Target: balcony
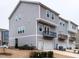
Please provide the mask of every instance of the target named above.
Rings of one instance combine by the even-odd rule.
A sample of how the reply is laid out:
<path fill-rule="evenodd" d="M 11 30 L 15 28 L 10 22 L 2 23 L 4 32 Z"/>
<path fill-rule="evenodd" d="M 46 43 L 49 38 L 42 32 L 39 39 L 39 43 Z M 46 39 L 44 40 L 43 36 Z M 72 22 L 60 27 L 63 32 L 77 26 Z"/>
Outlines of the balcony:
<path fill-rule="evenodd" d="M 69 37 L 68 36 L 63 34 L 59 34 L 58 37 L 59 40 L 65 40 Z"/>
<path fill-rule="evenodd" d="M 57 27 L 57 24 L 48 20 L 40 18 L 37 18 L 37 20 L 40 24 L 41 23 L 54 27 Z"/>
<path fill-rule="evenodd" d="M 43 31 L 43 37 L 46 38 L 55 38 L 57 34 L 56 33 L 56 32 L 47 31 Z"/>
<path fill-rule="evenodd" d="M 75 41 L 76 40 L 76 36 L 70 36 L 69 41 Z"/>

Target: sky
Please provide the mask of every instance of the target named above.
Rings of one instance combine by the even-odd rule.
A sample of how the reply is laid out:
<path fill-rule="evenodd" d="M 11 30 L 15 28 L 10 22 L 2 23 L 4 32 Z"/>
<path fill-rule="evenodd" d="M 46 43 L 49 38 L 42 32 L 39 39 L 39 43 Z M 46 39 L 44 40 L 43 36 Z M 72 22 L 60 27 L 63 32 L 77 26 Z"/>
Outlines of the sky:
<path fill-rule="evenodd" d="M 59 13 L 61 17 L 62 17 L 68 20 L 72 20 L 74 22 L 79 25 L 79 20 L 78 22 L 79 18 L 79 6 L 78 8 L 79 4 L 79 0 L 30 0 L 33 1 L 38 1 L 49 7 Z M 0 28 L 9 29 L 9 19 L 8 18 L 12 12 L 19 1 L 20 0 L 0 0 Z"/>

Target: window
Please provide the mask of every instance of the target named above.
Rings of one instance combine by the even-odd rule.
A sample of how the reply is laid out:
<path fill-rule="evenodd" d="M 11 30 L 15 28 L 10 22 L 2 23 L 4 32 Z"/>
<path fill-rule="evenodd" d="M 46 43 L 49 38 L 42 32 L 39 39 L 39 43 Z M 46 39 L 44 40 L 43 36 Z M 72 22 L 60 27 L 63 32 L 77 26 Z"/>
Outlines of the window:
<path fill-rule="evenodd" d="M 62 25 L 61 21 L 60 24 L 61 25 Z"/>
<path fill-rule="evenodd" d="M 49 28 L 47 28 L 47 34 L 49 34 Z"/>
<path fill-rule="evenodd" d="M 18 34 L 23 33 L 24 33 L 24 26 L 22 26 L 18 28 Z"/>
<path fill-rule="evenodd" d="M 42 26 L 43 26 L 40 22 L 39 27 L 39 31 L 42 31 Z"/>
<path fill-rule="evenodd" d="M 42 31 L 42 29 L 43 28 L 39 27 L 39 31 Z"/>
<path fill-rule="evenodd" d="M 17 21 L 21 20 L 21 17 L 20 16 L 16 16 L 15 20 L 16 18 L 16 22 Z"/>
<path fill-rule="evenodd" d="M 63 26 L 65 25 L 64 23 Z"/>
<path fill-rule="evenodd" d="M 76 29 L 76 26 L 74 25 L 72 25 L 72 29 Z"/>
<path fill-rule="evenodd" d="M 54 15 L 52 13 L 52 19 L 54 19 Z"/>
<path fill-rule="evenodd" d="M 50 15 L 50 11 L 46 10 L 46 14 L 48 18 Z"/>
<path fill-rule="evenodd" d="M 18 35 L 20 32 L 20 27 L 18 27 Z"/>

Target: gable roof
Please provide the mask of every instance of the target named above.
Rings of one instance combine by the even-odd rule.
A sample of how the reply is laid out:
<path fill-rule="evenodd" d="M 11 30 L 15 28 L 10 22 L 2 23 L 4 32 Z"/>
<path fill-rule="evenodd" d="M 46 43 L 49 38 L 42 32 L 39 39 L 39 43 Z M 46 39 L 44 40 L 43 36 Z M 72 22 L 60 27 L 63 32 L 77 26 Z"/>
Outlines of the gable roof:
<path fill-rule="evenodd" d="M 36 4 L 48 9 L 58 15 L 60 14 L 58 13 L 45 5 L 41 3 L 36 1 L 32 1 L 20 0 L 16 6 L 13 11 L 9 17 L 9 19 L 10 19 L 19 6 L 20 4 L 20 3 L 24 2 L 22 3 L 27 3 Z"/>

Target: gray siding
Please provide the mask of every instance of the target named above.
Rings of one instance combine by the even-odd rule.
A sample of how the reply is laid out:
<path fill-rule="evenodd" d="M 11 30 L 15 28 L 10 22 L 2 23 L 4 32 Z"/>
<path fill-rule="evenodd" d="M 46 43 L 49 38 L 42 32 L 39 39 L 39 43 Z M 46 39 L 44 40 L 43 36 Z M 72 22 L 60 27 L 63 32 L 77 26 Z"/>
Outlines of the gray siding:
<path fill-rule="evenodd" d="M 38 5 L 25 3 L 21 3 L 15 12 L 12 17 L 9 21 L 9 25 L 10 31 L 9 36 L 10 36 L 9 40 L 10 42 L 9 43 L 11 44 L 8 44 L 14 46 L 15 43 L 14 42 L 15 40 L 13 39 L 17 38 L 22 39 L 18 41 L 21 41 L 19 42 L 20 44 L 18 45 L 22 45 L 27 44 L 27 41 L 30 45 L 30 41 L 34 42 L 33 46 L 34 45 L 36 45 L 36 44 L 35 40 L 36 42 L 36 38 L 37 37 L 33 36 L 32 37 L 28 35 L 35 35 L 36 33 L 36 17 L 37 19 L 39 15 L 38 12 L 39 14 L 39 9 Z M 24 26 L 25 28 L 24 33 L 22 34 L 18 34 L 18 27 L 21 27 L 19 26 Z M 16 21 L 16 18 L 18 16 L 22 19 L 18 21 Z M 24 38 L 23 38 L 20 36 L 28 36 Z M 20 38 L 20 37 L 21 37 L 22 38 Z M 26 43 L 25 44 L 25 42 L 26 42 Z"/>
<path fill-rule="evenodd" d="M 45 50 L 51 50 L 55 48 L 56 43 L 54 42 L 58 39 L 54 38 L 51 39 L 53 40 L 51 40 L 47 38 L 47 41 L 46 38 L 43 38 L 43 31 L 45 31 L 45 26 L 47 30 L 48 27 L 49 29 L 49 31 L 54 32 L 58 33 L 57 32 L 57 27 L 52 27 L 49 25 L 44 24 L 40 22 L 41 23 L 37 23 L 37 30 L 38 38 L 37 36 L 38 42 L 37 43 L 38 49 L 42 50 L 40 49 Z M 47 18 L 46 11 L 48 10 L 50 10 L 45 8 L 41 6 L 40 7 L 40 18 L 44 20 L 48 20 L 46 21 L 51 22 L 57 25 L 59 20 L 58 18 L 58 14 L 57 16 L 54 12 L 50 12 L 49 18 L 48 16 Z M 40 26 L 42 29 L 42 31 L 39 30 Z M 52 13 L 54 18 L 53 20 L 52 18 Z"/>
<path fill-rule="evenodd" d="M 52 22 L 53 23 L 58 24 L 58 20 L 59 20 L 57 15 L 53 12 L 48 9 L 44 8 L 45 7 L 40 6 L 40 17 L 44 19 Z M 46 12 L 48 10 L 50 14 L 49 17 L 47 17 Z M 53 20 L 52 18 L 52 13 L 54 18 Z"/>
<path fill-rule="evenodd" d="M 68 27 L 68 22 L 67 22 L 63 20 L 59 19 L 58 26 L 58 33 L 62 33 L 67 35 L 68 33 L 68 28 L 67 25 Z M 60 25 L 60 23 L 61 23 L 61 24 Z"/>
<path fill-rule="evenodd" d="M 79 29 L 76 35 L 76 47 L 78 47 L 79 49 Z"/>
<path fill-rule="evenodd" d="M 65 21 L 59 18 L 59 20 L 57 30 L 58 34 L 61 34 L 68 35 L 67 26 L 68 26 L 68 22 Z M 67 43 L 68 39 L 67 39 L 63 41 L 59 41 L 57 38 L 58 44 L 57 42 L 58 46 L 64 46 L 62 47 L 67 48 Z M 61 23 L 61 24 L 60 25 L 60 23 Z"/>

